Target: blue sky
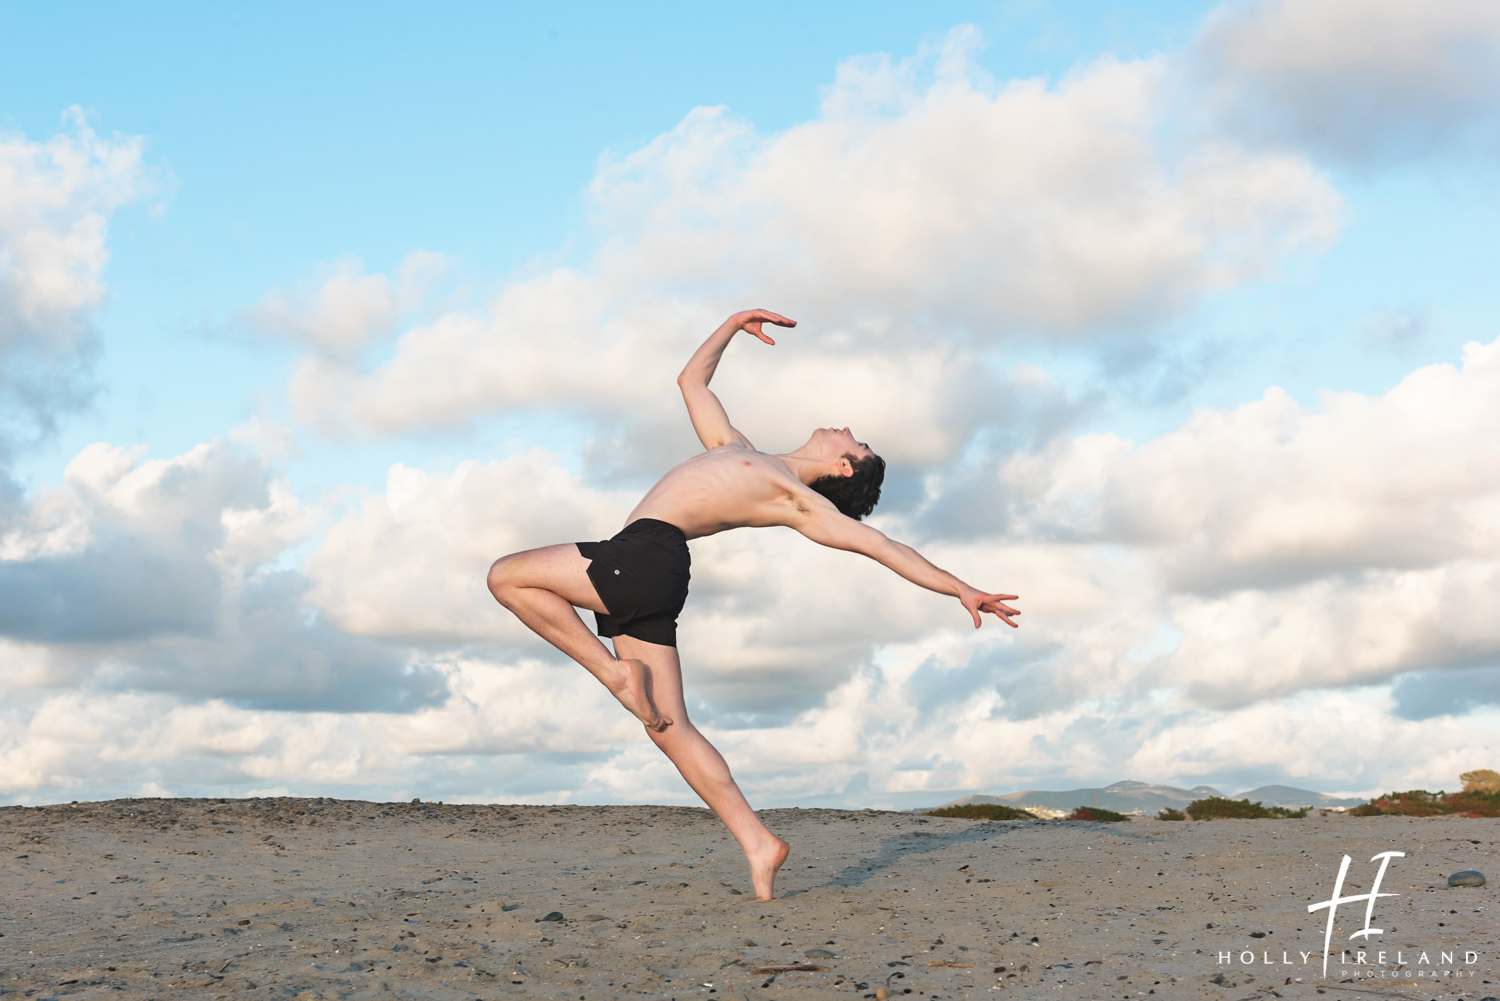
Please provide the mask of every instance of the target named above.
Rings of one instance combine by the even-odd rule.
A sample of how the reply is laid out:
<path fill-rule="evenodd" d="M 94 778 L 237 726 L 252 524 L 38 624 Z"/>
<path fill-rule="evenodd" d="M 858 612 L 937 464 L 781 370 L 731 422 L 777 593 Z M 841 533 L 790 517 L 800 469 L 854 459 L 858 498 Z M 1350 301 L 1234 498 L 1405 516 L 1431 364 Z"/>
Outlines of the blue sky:
<path fill-rule="evenodd" d="M 691 447 L 671 396 L 670 366 L 725 313 L 755 303 L 808 319 L 775 359 L 736 344 L 724 395 L 767 447 L 789 449 L 800 426 L 845 420 L 883 430 L 894 469 L 880 527 L 1038 601 L 1020 637 L 963 636 L 933 599 L 775 536 L 700 543 L 698 709 L 761 804 L 1118 779 L 1256 784 L 1276 780 L 1336 791 L 1449 781 L 1489 747 L 1494 629 L 1455 613 L 1491 585 L 1495 491 L 1478 438 L 1489 420 L 1486 346 L 1497 339 L 1496 15 L 1478 1 L 1415 24 L 1403 3 L 1228 4 L 608 5 L 23 6 L 8 11 L 0 125 L 15 170 L 0 176 L 0 327 L 21 424 L 9 427 L 0 589 L 53 602 L 2 621 L 11 800 L 141 791 L 224 794 L 271 789 L 407 796 L 427 782 L 451 798 L 681 799 L 686 789 L 597 701 L 597 726 L 503 725 L 494 698 L 525 704 L 572 675 L 469 591 L 468 574 L 509 549 L 609 533 L 632 495 Z M 1256 728 L 1283 727 L 1293 747 L 1340 713 L 1387 734 L 1388 748 L 1322 767 L 1302 753 L 1249 753 Z M 154 717 L 175 720 L 158 742 L 58 741 L 47 727 L 72 713 L 137 731 Z M 864 594 L 788 608 L 786 575 Z M 1412 726 L 1445 713 L 1462 725 L 1454 744 L 1419 752 Z M 26 253 L 92 218 L 104 229 L 32 267 Z M 770 750 L 809 732 L 826 756 L 784 761 Z M 86 145 L 99 169 L 70 175 L 55 151 Z M 1211 732 L 1240 736 L 1206 757 L 1174 752 Z M 1431 696 L 1455 671 L 1477 695 L 1460 705 Z M 908 762 L 891 734 L 939 748 Z M 1417 420 L 1395 421 L 1410 397 L 1437 403 Z M 869 710 L 929 698 L 916 717 Z M 121 566 L 124 579 L 99 583 L 87 566 Z M 206 719 L 243 736 L 226 750 Z M 78 286 L 57 293 L 57 260 Z M 769 560 L 752 582 L 732 568 Z"/>

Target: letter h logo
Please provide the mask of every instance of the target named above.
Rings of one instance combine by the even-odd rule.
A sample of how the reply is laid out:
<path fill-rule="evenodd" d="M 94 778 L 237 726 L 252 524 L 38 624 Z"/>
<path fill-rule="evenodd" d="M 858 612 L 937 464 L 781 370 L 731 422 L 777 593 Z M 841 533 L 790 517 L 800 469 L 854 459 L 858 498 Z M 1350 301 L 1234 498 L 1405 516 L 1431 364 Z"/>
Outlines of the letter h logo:
<path fill-rule="evenodd" d="M 1382 928 L 1372 928 L 1370 924 L 1376 899 L 1400 895 L 1393 893 L 1380 893 L 1379 888 L 1391 859 L 1395 857 L 1404 857 L 1406 853 L 1398 851 L 1389 851 L 1375 854 L 1370 861 L 1381 860 L 1370 893 L 1340 896 L 1351 861 L 1351 856 L 1344 855 L 1335 884 L 1332 898 L 1323 902 L 1308 905 L 1309 914 L 1325 907 L 1328 911 L 1323 967 L 1323 975 L 1326 979 L 1330 944 L 1337 905 L 1367 900 L 1364 927 L 1350 934 L 1350 940 L 1384 933 Z"/>

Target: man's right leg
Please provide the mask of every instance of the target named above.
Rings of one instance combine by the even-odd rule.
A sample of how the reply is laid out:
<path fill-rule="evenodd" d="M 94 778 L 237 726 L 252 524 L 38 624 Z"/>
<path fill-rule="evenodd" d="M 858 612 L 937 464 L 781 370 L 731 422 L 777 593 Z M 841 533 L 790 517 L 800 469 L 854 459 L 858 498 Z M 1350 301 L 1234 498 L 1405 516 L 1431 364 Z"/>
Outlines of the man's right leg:
<path fill-rule="evenodd" d="M 650 729 L 659 733 L 673 722 L 659 713 L 652 699 L 650 668 L 639 659 L 618 659 L 610 653 L 576 613 L 575 606 L 598 612 L 608 612 L 587 574 L 589 563 L 573 544 L 563 544 L 515 554 L 498 559 L 490 569 L 487 582 L 493 596 L 536 633 L 590 671 L 634 715 Z"/>
<path fill-rule="evenodd" d="M 689 720 L 682 689 L 680 661 L 676 647 L 654 644 L 629 636 L 616 636 L 613 644 L 621 656 L 642 660 L 651 666 L 656 704 L 674 719 L 672 727 L 648 736 L 668 756 L 683 777 L 726 826 L 740 844 L 750 865 L 752 880 L 758 899 L 772 899 L 776 874 L 788 856 L 789 845 L 767 829 L 745 799 L 722 756 Z"/>

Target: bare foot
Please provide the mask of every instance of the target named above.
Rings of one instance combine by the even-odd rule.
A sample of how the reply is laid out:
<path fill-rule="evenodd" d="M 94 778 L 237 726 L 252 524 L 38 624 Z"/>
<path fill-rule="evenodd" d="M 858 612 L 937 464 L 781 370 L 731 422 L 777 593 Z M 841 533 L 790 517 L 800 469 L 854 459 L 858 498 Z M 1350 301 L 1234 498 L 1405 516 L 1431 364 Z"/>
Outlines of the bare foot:
<path fill-rule="evenodd" d="M 648 689 L 649 669 L 645 663 L 636 659 L 618 659 L 620 672 L 615 685 L 606 684 L 611 692 L 623 706 L 639 719 L 647 728 L 661 733 L 674 721 L 660 713 L 650 697 Z"/>
<path fill-rule="evenodd" d="M 789 855 L 789 844 L 773 834 L 770 841 L 754 853 L 746 853 L 751 866 L 753 883 L 758 900 L 773 900 L 774 882 L 778 871 Z"/>

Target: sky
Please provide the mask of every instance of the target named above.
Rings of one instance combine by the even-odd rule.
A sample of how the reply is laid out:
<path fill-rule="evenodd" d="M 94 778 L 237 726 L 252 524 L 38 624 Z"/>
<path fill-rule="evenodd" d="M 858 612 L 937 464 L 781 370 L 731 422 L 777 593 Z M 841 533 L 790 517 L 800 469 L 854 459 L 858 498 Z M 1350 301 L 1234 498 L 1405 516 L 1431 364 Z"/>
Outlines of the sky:
<path fill-rule="evenodd" d="M 1456 787 L 1458 773 L 1500 762 L 1500 268 L 1500 8 L 1492 0 L 1016 3 L 688 5 L 10 4 L 0 56 L 0 802 L 28 804 L 113 797 L 295 795 L 509 802 L 694 802 L 691 791 L 597 682 L 518 625 L 483 589 L 490 561 L 523 548 L 611 536 L 655 478 L 699 449 L 672 379 L 699 342 L 730 312 L 763 306 L 799 320 L 772 348 L 742 337 L 713 382 L 735 424 L 764 450 L 791 451 L 817 426 L 847 424 L 890 464 L 874 525 L 981 589 L 1021 594 L 1022 629 L 973 628 L 959 603 L 783 529 L 743 530 L 693 541 L 693 587 L 679 633 L 690 710 L 757 805 L 929 806 L 971 792 L 1100 785 L 1125 778 L 1236 791 L 1271 782 L 1343 794 Z"/>

